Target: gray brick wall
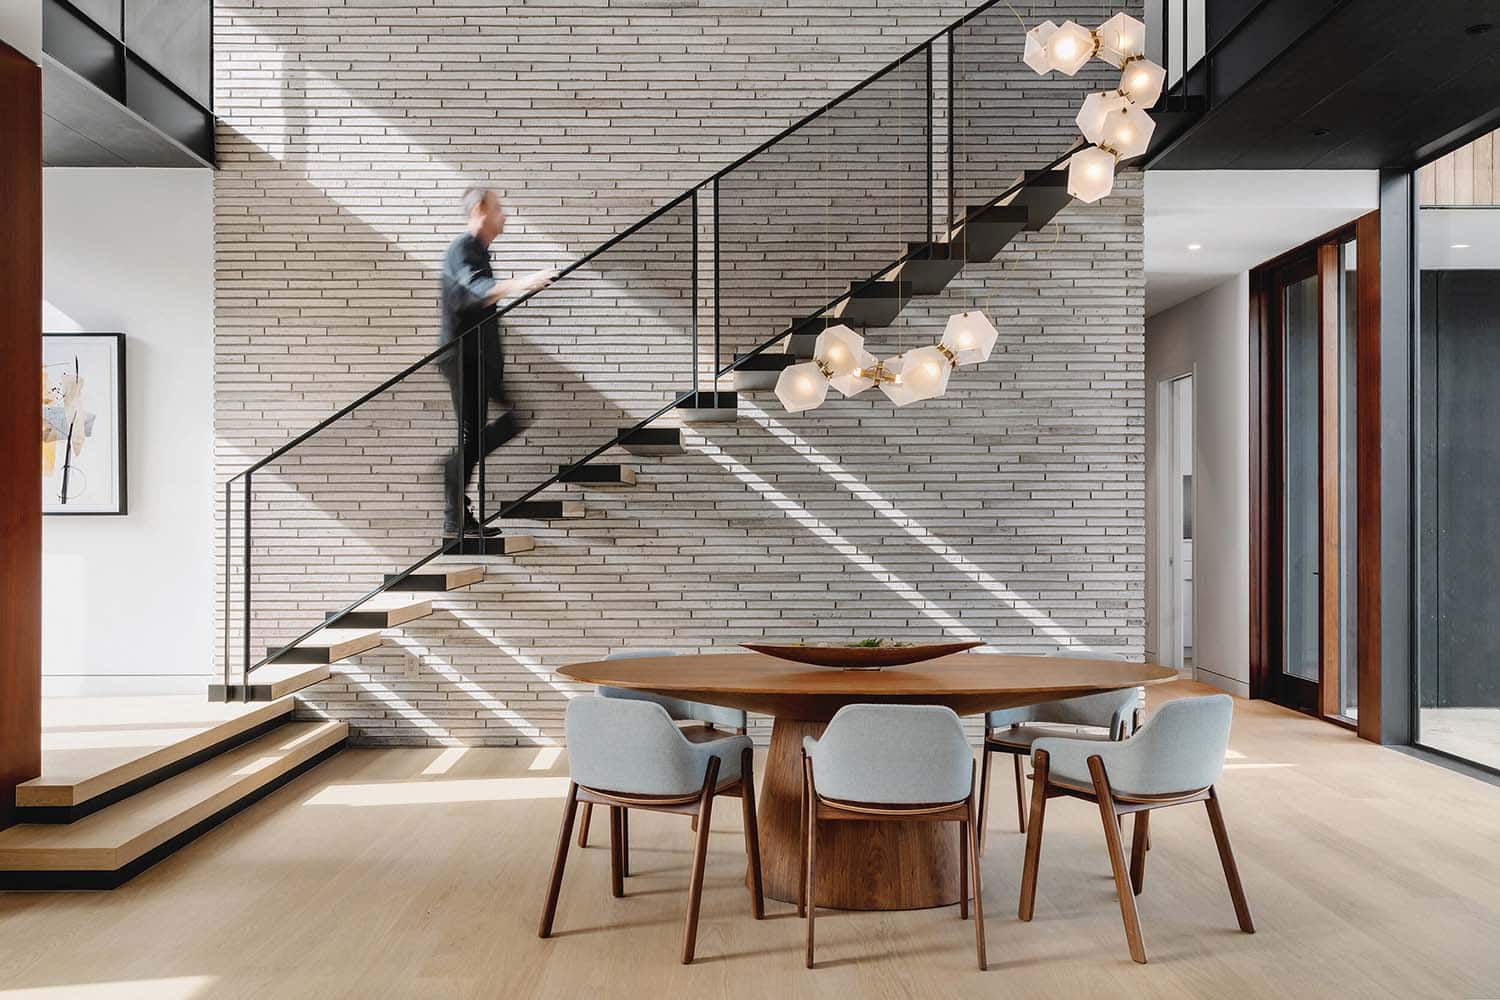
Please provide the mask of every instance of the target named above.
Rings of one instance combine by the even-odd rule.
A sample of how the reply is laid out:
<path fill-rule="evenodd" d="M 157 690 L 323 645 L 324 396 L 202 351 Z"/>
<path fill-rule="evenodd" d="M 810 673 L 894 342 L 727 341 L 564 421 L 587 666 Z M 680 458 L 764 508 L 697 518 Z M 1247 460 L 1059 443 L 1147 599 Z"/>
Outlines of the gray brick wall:
<path fill-rule="evenodd" d="M 364 743 L 547 743 L 558 741 L 566 685 L 552 670 L 629 644 L 704 650 L 764 636 L 975 636 L 1005 650 L 1040 650 L 1059 640 L 1138 655 L 1143 644 L 1144 510 L 1143 284 L 1139 177 L 1126 174 L 1111 199 L 1066 210 L 1049 230 L 1027 236 L 869 338 L 881 356 L 936 339 L 949 312 L 983 307 L 1002 329 L 990 362 L 955 373 L 947 398 L 896 410 L 875 393 L 789 416 L 768 391 L 749 395 L 740 423 L 689 428 L 686 456 L 627 460 L 640 471 L 634 490 L 556 489 L 550 495 L 586 501 L 586 519 L 515 526 L 538 540 L 534 552 L 492 561 L 484 584 L 438 599 L 436 615 L 405 627 L 306 694 L 305 711 L 350 719 Z M 217 5 L 216 426 L 218 472 L 226 478 L 435 346 L 435 266 L 460 223 L 454 204 L 463 186 L 480 182 L 503 190 L 513 221 L 494 251 L 499 273 L 570 261 L 962 14 L 959 5 L 807 2 L 737 6 L 678 2 L 477 4 L 220 0 Z M 900 252 L 892 232 L 923 227 L 925 69 L 913 63 L 723 186 L 724 349 L 741 350 Z M 254 649 L 299 631 L 435 545 L 440 511 L 439 463 L 453 436 L 447 386 L 429 366 L 254 478 Z M 485 466 L 491 503 L 509 498 L 687 387 L 693 218 L 685 206 L 512 315 L 505 342 L 508 382 L 529 429 Z M 962 34 L 956 53 L 963 83 L 953 109 L 961 200 L 983 200 L 1020 168 L 1037 166 L 1072 142 L 1071 118 L 1086 91 L 1111 85 L 1102 63 L 1070 80 L 1040 80 L 1018 62 L 1021 28 L 1003 5 Z M 1114 8 L 1091 2 L 1063 9 L 1017 4 L 1023 17 L 1102 21 Z M 710 370 L 707 260 L 703 257 L 698 369 Z M 231 594 L 239 597 L 240 500 L 232 502 Z M 941 101 L 934 118 L 942 141 L 950 109 Z M 229 614 L 237 652 L 240 614 Z"/>

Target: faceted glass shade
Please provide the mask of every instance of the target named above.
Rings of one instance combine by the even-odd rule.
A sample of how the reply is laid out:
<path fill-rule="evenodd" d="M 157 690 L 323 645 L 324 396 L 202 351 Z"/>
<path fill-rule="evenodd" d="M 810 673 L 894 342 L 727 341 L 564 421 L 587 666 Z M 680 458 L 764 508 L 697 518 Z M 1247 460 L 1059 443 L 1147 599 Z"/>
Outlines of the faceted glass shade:
<path fill-rule="evenodd" d="M 805 362 L 785 368 L 777 379 L 775 393 L 788 412 L 797 412 L 818 407 L 826 398 L 829 383 L 815 362 Z"/>
<path fill-rule="evenodd" d="M 1049 36 L 1044 45 L 1050 68 L 1072 77 L 1087 63 L 1094 53 L 1095 43 L 1091 32 L 1074 21 L 1068 20 Z"/>
<path fill-rule="evenodd" d="M 941 344 L 955 355 L 957 364 L 962 365 L 981 363 L 988 359 L 998 338 L 998 329 L 979 311 L 969 311 L 951 316 L 947 322 Z"/>
<path fill-rule="evenodd" d="M 1071 196 L 1087 203 L 1092 203 L 1109 194 L 1113 186 L 1115 158 L 1112 154 L 1097 147 L 1090 147 L 1073 155 L 1069 161 L 1068 176 L 1068 191 Z"/>
<path fill-rule="evenodd" d="M 1110 113 L 1125 110 L 1130 103 L 1128 99 L 1116 93 L 1100 92 L 1088 94 L 1076 119 L 1080 131 L 1090 143 L 1098 144 L 1102 141 L 1106 120 Z"/>
<path fill-rule="evenodd" d="M 906 351 L 900 358 L 900 383 L 898 387 L 908 402 L 923 400 L 938 396 L 945 392 L 952 364 L 935 345 Z M 898 405 L 905 405 L 895 395 L 888 393 Z"/>
<path fill-rule="evenodd" d="M 902 369 L 903 355 L 884 360 L 883 364 L 885 371 L 898 377 L 898 381 L 883 381 L 879 383 L 881 391 L 897 406 L 904 406 L 916 401 L 917 397 L 909 387 L 899 380 Z"/>
<path fill-rule="evenodd" d="M 1047 20 L 1028 31 L 1026 35 L 1023 62 L 1040 75 L 1046 75 L 1052 68 L 1046 49 L 1046 43 L 1058 29 L 1053 21 Z"/>
<path fill-rule="evenodd" d="M 817 338 L 814 347 L 814 358 L 825 365 L 830 374 L 830 378 L 845 375 L 862 366 L 864 357 L 870 357 L 870 364 L 875 361 L 864 349 L 862 335 L 842 324 L 826 328 Z"/>
<path fill-rule="evenodd" d="M 1155 105 L 1163 90 L 1165 79 L 1165 68 L 1143 57 L 1128 62 L 1123 69 L 1119 91 L 1141 108 L 1148 109 Z"/>
<path fill-rule="evenodd" d="M 1100 58 L 1117 67 L 1123 66 L 1127 60 L 1145 55 L 1146 27 L 1141 21 L 1121 11 L 1109 19 L 1098 28 Z"/>
<path fill-rule="evenodd" d="M 1124 107 L 1109 112 L 1105 117 L 1100 140 L 1095 140 L 1097 144 L 1111 150 L 1122 160 L 1142 155 L 1146 150 L 1155 126 L 1154 120 L 1141 108 L 1127 101 Z"/>

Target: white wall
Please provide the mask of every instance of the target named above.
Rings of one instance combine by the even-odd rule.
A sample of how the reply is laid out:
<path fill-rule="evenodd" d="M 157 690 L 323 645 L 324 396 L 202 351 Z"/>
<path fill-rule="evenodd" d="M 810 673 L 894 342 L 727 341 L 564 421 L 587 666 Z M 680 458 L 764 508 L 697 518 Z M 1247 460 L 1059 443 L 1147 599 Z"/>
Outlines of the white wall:
<path fill-rule="evenodd" d="M 126 333 L 128 514 L 124 516 L 53 516 L 44 518 L 43 658 L 45 694 L 200 692 L 213 656 L 212 493 L 212 175 L 208 170 L 80 169 L 51 168 L 44 171 L 44 288 L 47 330 Z"/>
<path fill-rule="evenodd" d="M 34 61 L 40 62 L 42 50 L 42 17 L 40 0 L 0 0 L 0 39 Z"/>
<path fill-rule="evenodd" d="M 1162 380 L 1189 373 L 1195 375 L 1196 429 L 1193 462 L 1196 498 L 1194 565 L 1196 588 L 1194 652 L 1196 678 L 1241 696 L 1249 697 L 1249 615 L 1248 292 L 1248 273 L 1243 273 L 1146 320 L 1147 430 L 1147 651 L 1154 656 L 1157 639 L 1156 521 L 1158 505 L 1156 429 L 1157 387 Z"/>

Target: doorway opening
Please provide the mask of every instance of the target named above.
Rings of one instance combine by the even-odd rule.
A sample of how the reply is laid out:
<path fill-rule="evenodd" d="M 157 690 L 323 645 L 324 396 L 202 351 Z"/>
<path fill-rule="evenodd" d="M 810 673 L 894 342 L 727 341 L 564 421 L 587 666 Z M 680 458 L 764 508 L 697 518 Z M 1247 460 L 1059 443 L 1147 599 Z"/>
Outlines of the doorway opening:
<path fill-rule="evenodd" d="M 1160 380 L 1157 390 L 1157 453 L 1163 457 L 1159 470 L 1156 536 L 1158 540 L 1157 645 L 1159 662 L 1180 671 L 1192 671 L 1194 664 L 1195 612 L 1193 558 L 1193 537 L 1196 505 L 1193 474 L 1195 432 L 1194 377 L 1191 372 Z"/>

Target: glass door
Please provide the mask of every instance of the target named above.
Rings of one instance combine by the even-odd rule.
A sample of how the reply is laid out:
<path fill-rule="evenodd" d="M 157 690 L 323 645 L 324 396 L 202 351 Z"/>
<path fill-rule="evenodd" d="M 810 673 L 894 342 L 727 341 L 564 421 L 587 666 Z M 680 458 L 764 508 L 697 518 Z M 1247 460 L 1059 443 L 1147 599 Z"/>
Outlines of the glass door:
<path fill-rule="evenodd" d="M 1355 241 L 1346 234 L 1336 234 L 1256 272 L 1263 295 L 1261 396 L 1265 422 L 1264 477 L 1268 484 L 1263 549 L 1267 563 L 1264 613 L 1260 620 L 1265 661 L 1253 693 L 1304 712 L 1353 723 L 1357 702 L 1357 567 L 1355 449 L 1356 270 Z"/>

